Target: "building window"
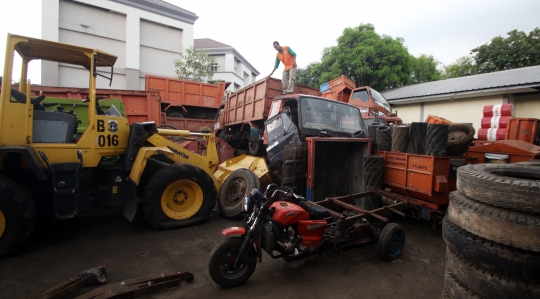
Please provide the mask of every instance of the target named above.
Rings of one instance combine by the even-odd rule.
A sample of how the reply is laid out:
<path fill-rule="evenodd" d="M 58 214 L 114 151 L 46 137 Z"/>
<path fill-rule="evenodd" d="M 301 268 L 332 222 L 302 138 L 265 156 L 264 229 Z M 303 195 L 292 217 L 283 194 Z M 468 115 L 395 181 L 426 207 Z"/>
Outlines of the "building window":
<path fill-rule="evenodd" d="M 218 63 L 216 62 L 212 63 L 210 65 L 211 70 L 215 72 L 217 72 L 219 67 Z"/>

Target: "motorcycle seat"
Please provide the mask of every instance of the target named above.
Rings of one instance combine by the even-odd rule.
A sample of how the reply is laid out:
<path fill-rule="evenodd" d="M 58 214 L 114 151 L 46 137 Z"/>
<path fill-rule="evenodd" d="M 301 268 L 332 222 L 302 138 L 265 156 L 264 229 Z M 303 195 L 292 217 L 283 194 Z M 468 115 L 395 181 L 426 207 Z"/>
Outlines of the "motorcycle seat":
<path fill-rule="evenodd" d="M 325 209 L 315 204 L 310 204 L 305 201 L 303 201 L 298 204 L 303 208 L 303 209 L 309 213 L 311 221 L 312 220 L 322 220 L 325 218 L 329 217 L 329 215 Z"/>

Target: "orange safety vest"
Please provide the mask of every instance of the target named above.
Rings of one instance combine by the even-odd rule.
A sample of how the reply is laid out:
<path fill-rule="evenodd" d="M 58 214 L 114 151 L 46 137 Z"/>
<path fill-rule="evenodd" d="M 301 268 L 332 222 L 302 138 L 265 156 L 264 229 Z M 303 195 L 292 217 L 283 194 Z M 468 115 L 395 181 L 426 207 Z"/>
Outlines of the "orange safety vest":
<path fill-rule="evenodd" d="M 287 46 L 283 46 L 283 53 L 278 52 L 276 57 L 285 65 L 285 70 L 288 70 L 292 68 L 293 66 L 294 57 L 289 53 L 289 47 Z"/>

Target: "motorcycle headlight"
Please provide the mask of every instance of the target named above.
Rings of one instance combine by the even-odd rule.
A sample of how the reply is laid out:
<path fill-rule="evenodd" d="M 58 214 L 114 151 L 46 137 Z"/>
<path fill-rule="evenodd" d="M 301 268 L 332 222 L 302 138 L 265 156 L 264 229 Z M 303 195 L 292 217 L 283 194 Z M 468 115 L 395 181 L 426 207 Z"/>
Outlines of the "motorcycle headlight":
<path fill-rule="evenodd" d="M 251 213 L 253 206 L 252 201 L 249 195 L 245 195 L 243 201 L 242 208 L 242 212 L 247 213 Z"/>

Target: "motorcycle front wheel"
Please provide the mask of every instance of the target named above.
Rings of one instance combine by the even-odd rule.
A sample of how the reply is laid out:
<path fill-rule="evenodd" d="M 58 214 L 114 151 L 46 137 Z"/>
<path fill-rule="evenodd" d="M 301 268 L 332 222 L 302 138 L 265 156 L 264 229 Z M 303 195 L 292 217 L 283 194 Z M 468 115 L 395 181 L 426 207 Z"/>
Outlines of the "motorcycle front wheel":
<path fill-rule="evenodd" d="M 244 237 L 232 237 L 224 240 L 215 247 L 211 253 L 208 268 L 212 280 L 219 286 L 227 288 L 235 287 L 243 284 L 250 278 L 256 268 L 257 258 L 256 252 L 253 246 L 250 247 L 243 260 L 238 263 L 238 267 L 234 268 L 234 263 L 238 257 L 238 254 L 244 240 Z"/>

